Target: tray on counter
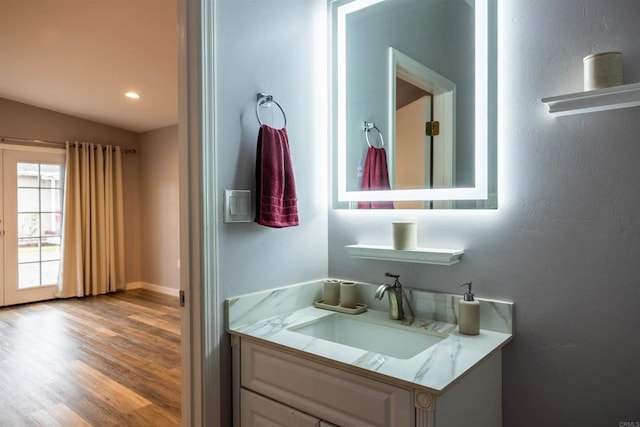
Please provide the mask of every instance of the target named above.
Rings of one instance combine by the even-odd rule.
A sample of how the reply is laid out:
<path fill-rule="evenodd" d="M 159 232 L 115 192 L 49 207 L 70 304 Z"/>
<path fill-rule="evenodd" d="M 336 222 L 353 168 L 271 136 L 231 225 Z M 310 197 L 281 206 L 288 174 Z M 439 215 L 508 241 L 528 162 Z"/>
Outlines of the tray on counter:
<path fill-rule="evenodd" d="M 356 303 L 356 308 L 349 308 L 343 307 L 339 305 L 332 305 L 324 303 L 324 300 L 319 300 L 314 302 L 314 305 L 316 308 L 325 309 L 342 313 L 349 314 L 359 314 L 367 311 L 368 306 L 366 304 Z"/>

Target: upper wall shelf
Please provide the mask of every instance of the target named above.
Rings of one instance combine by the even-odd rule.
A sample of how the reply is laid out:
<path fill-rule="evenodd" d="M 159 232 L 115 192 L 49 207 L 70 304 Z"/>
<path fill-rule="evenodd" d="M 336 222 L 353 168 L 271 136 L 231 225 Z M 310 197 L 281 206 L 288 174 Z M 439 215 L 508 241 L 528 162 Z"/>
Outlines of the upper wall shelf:
<path fill-rule="evenodd" d="M 460 249 L 445 249 L 423 248 L 418 248 L 414 250 L 396 250 L 389 246 L 363 245 L 350 245 L 346 247 L 350 257 L 355 258 L 371 259 L 387 261 L 396 261 L 428 264 L 451 265 L 459 262 L 464 250 Z"/>
<path fill-rule="evenodd" d="M 582 92 L 552 97 L 543 98 L 542 102 L 546 104 L 549 109 L 549 113 L 555 116 L 560 116 L 601 111 L 640 106 L 640 83 L 630 84 Z"/>

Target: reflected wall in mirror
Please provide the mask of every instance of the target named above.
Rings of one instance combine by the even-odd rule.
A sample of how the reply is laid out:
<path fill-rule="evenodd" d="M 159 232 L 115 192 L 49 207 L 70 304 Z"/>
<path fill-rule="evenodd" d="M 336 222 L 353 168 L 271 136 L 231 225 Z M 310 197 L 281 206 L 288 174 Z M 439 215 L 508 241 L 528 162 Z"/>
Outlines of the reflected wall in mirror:
<path fill-rule="evenodd" d="M 491 0 L 336 0 L 332 2 L 332 93 L 333 179 L 334 208 L 358 208 L 358 201 L 393 201 L 392 208 L 497 208 L 495 89 L 495 2 Z M 367 143 L 365 122 L 374 123 L 383 136 L 386 152 L 389 190 L 361 191 L 376 185 L 363 185 L 368 171 L 367 155 L 372 150 Z M 378 141 L 377 135 L 369 133 L 370 139 Z"/>

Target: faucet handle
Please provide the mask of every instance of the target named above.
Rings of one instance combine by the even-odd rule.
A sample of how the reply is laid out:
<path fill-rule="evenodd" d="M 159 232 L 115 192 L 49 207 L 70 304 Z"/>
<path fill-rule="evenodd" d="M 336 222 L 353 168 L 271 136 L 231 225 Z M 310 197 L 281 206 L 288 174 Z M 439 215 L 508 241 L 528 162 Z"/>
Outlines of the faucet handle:
<path fill-rule="evenodd" d="M 387 277 L 393 278 L 394 280 L 393 284 L 393 288 L 401 288 L 401 283 L 400 285 L 399 279 L 400 275 L 396 275 L 388 272 L 386 272 L 385 275 Z"/>

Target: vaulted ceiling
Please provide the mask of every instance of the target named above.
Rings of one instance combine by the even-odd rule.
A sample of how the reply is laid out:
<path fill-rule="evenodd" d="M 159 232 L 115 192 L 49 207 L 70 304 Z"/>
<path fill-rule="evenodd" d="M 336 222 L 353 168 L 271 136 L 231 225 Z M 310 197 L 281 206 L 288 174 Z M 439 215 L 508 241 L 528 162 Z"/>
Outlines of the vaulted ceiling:
<path fill-rule="evenodd" d="M 0 0 L 0 97 L 60 112 L 137 132 L 142 132 L 178 123 L 177 42 L 177 0 Z M 123 95 L 131 90 L 140 94 L 140 99 L 132 100 Z"/>

